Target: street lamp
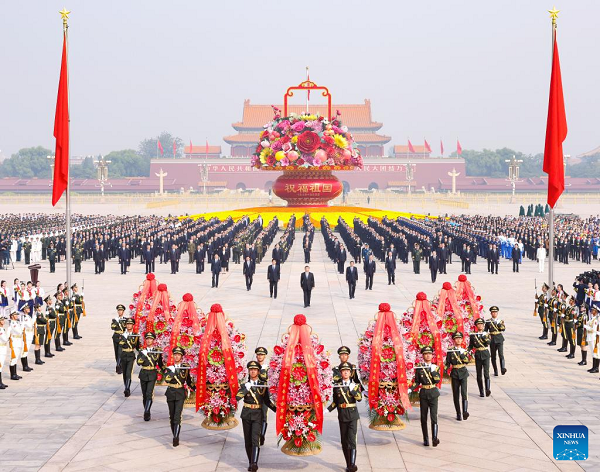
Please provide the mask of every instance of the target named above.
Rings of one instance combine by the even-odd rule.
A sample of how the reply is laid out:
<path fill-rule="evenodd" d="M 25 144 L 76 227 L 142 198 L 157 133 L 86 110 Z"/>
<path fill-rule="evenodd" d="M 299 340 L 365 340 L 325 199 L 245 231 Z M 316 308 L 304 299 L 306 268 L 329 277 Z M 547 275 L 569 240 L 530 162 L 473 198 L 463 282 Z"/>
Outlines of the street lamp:
<path fill-rule="evenodd" d="M 505 160 L 505 162 L 509 164 L 508 171 L 509 171 L 509 175 L 507 180 L 511 183 L 512 187 L 512 193 L 511 202 L 514 202 L 515 196 L 516 183 L 520 181 L 519 176 L 519 164 L 523 162 L 523 160 L 517 160 L 514 154 L 511 160 Z"/>
<path fill-rule="evenodd" d="M 100 184 L 101 192 L 101 196 L 104 197 L 104 187 L 108 180 L 108 165 L 112 162 L 109 160 L 105 160 L 103 155 L 98 156 L 97 169 L 98 180 Z"/>
<path fill-rule="evenodd" d="M 209 179 L 209 175 L 207 162 L 206 161 L 202 164 L 198 164 L 198 167 L 200 167 L 200 174 L 201 180 L 203 184 L 203 195 L 206 195 L 206 186 Z"/>
<path fill-rule="evenodd" d="M 406 180 L 408 183 L 408 194 L 410 197 L 411 193 L 411 184 L 414 179 L 414 172 L 415 164 L 412 164 L 409 160 L 406 166 Z"/>
<path fill-rule="evenodd" d="M 50 163 L 51 171 L 51 181 L 49 185 L 49 186 L 53 186 L 54 175 L 55 157 L 54 155 L 48 155 L 47 158 Z"/>

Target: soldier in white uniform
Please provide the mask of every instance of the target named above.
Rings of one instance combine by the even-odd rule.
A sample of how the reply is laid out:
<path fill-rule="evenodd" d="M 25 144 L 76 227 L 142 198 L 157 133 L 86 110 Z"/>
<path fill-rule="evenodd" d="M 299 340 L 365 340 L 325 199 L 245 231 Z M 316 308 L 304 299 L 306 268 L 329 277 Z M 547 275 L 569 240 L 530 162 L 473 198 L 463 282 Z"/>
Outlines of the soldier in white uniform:
<path fill-rule="evenodd" d="M 592 368 L 587 371 L 591 373 L 598 373 L 600 365 L 600 318 L 597 307 L 593 307 L 587 325 L 586 323 L 587 340 L 587 344 L 592 355 Z"/>
<path fill-rule="evenodd" d="M 28 305 L 23 306 L 22 322 L 24 337 L 24 344 L 21 356 L 22 369 L 24 372 L 28 372 L 33 371 L 33 368 L 30 368 L 28 364 L 28 356 L 29 352 L 34 350 L 33 347 L 33 341 L 35 329 L 35 324 L 34 319 L 31 313 Z"/>
<path fill-rule="evenodd" d="M 0 389 L 4 389 L 8 386 L 2 383 L 2 373 L 4 366 L 8 349 L 9 340 L 10 336 L 10 330 L 8 326 L 9 323 L 8 318 L 5 313 L 0 313 Z"/>
<path fill-rule="evenodd" d="M 21 376 L 17 375 L 17 363 L 21 356 L 24 345 L 23 341 L 24 335 L 24 329 L 19 318 L 19 314 L 16 310 L 12 310 L 10 316 L 10 323 L 9 327 L 10 333 L 9 345 L 11 352 L 10 368 L 11 380 L 17 380 L 21 379 Z"/>

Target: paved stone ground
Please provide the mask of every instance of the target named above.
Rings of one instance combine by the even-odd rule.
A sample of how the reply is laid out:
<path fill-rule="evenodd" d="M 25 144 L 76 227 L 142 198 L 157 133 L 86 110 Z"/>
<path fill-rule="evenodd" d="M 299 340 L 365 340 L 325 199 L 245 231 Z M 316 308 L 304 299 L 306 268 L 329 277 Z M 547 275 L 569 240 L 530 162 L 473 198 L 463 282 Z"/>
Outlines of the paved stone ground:
<path fill-rule="evenodd" d="M 163 388 L 157 387 L 152 422 L 143 422 L 141 396 L 137 383 L 129 400 L 123 397 L 121 377 L 114 373 L 110 323 L 116 303 L 127 303 L 143 277 L 143 265 L 134 262 L 131 275 L 120 276 L 117 262 L 110 262 L 104 275 L 93 275 L 93 263 L 87 262 L 76 280 L 81 287 L 84 281 L 89 315 L 81 322 L 82 339 L 17 382 L 6 380 L 10 387 L 0 393 L 0 470 L 167 470 L 214 471 L 247 470 L 241 426 L 228 432 L 208 431 L 200 427 L 201 417 L 190 409 L 185 409 L 180 448 L 173 449 Z M 410 412 L 407 427 L 396 434 L 369 430 L 364 403 L 361 407 L 357 464 L 360 470 L 456 471 L 600 470 L 600 425 L 597 396 L 599 379 L 581 367 L 569 360 L 536 338 L 541 332 L 539 318 L 532 318 L 534 278 L 541 282 L 536 263 L 526 262 L 519 274 L 513 274 L 509 262 L 501 262 L 500 275 L 488 275 L 485 264 L 476 264 L 470 277 L 486 305 L 498 304 L 508 327 L 505 346 L 508 374 L 492 378 L 492 397 L 479 398 L 474 377 L 470 379 L 470 420 L 456 422 L 449 387 L 444 385 L 440 402 L 440 447 L 422 447 L 418 408 Z M 218 301 L 247 337 L 250 351 L 260 344 L 271 348 L 288 326 L 296 313 L 304 312 L 313 327 L 333 354 L 341 343 L 353 346 L 382 301 L 389 302 L 398 313 L 411 304 L 417 292 L 423 289 L 432 298 L 445 280 L 456 281 L 461 264 L 453 263 L 435 285 L 430 282 L 428 269 L 415 276 L 408 265 L 399 264 L 396 286 L 387 286 L 384 270 L 379 264 L 373 291 L 365 292 L 360 279 L 355 300 L 348 300 L 345 281 L 326 257 L 322 237 L 317 233 L 312 255 L 316 284 L 311 308 L 303 309 L 298 277 L 304 264 L 300 244 L 295 244 L 289 260 L 283 265 L 279 299 L 273 300 L 267 296 L 266 261 L 259 265 L 252 292 L 246 292 L 240 266 L 232 265 L 231 272 L 222 276 L 220 289 L 210 289 L 210 274 L 195 275 L 192 265 L 182 259 L 182 273 L 170 276 L 168 266 L 157 266 L 158 281 L 167 283 L 177 302 L 189 290 L 203 309 Z M 287 457 L 278 450 L 272 422 L 260 458 L 260 470 L 344 470 L 344 459 L 338 444 L 338 428 L 335 414 L 326 414 L 322 454 L 306 458 Z M 555 462 L 552 458 L 551 430 L 556 424 L 581 423 L 590 427 L 590 460 L 579 463 Z M 556 279 L 568 286 L 584 266 L 574 262 L 568 266 L 556 265 Z M 49 274 L 45 266 L 40 277 L 45 287 L 51 287 L 63 279 L 62 263 L 57 274 Z M 6 279 L 27 278 L 27 271 L 22 267 L 1 275 Z"/>

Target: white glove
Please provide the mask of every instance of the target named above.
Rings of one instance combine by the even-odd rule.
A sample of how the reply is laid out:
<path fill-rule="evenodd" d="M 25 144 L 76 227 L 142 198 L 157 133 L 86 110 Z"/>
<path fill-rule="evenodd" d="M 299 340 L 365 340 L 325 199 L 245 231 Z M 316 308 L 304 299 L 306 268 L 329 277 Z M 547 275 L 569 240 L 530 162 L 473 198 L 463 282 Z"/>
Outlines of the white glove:
<path fill-rule="evenodd" d="M 461 353 L 461 354 L 465 352 L 465 349 L 461 347 L 461 348 L 458 349 L 459 353 Z"/>
<path fill-rule="evenodd" d="M 172 364 L 172 366 L 169 366 L 168 369 L 169 370 L 173 373 L 175 373 L 175 368 Z"/>
<path fill-rule="evenodd" d="M 245 385 L 246 390 L 250 391 L 252 386 L 252 383 L 250 382 L 246 382 Z"/>
<path fill-rule="evenodd" d="M 437 366 L 438 365 L 432 364 L 430 366 L 430 371 L 433 372 L 437 370 Z"/>
<path fill-rule="evenodd" d="M 145 349 L 144 348 L 141 352 L 146 356 L 147 356 L 147 350 Z"/>
<path fill-rule="evenodd" d="M 409 388 L 407 392 L 409 394 L 413 393 L 412 392 L 412 389 Z"/>
<path fill-rule="evenodd" d="M 356 386 L 357 385 L 353 382 L 350 382 L 349 386 L 350 390 L 353 390 Z"/>

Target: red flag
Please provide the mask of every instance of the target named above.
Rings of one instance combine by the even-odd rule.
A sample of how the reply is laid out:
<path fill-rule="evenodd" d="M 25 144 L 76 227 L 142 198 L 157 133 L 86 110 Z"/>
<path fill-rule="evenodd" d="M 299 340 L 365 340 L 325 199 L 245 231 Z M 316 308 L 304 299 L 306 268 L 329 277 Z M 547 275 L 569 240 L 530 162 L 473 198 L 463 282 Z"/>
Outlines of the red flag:
<path fill-rule="evenodd" d="M 546 135 L 543 167 L 543 171 L 548 174 L 548 193 L 547 202 L 549 206 L 553 208 L 564 189 L 564 174 L 563 153 L 562 144 L 567 135 L 567 126 L 558 50 L 556 36 L 554 43 L 550 89 Z"/>
<path fill-rule="evenodd" d="M 411 142 L 410 141 L 409 139 L 408 141 L 408 147 L 409 153 L 416 153 L 416 152 Z"/>
<path fill-rule="evenodd" d="M 176 153 L 177 147 L 175 139 L 173 142 L 173 156 L 175 159 L 176 155 Z"/>
<path fill-rule="evenodd" d="M 457 151 L 456 151 L 458 156 L 461 156 L 462 152 L 462 148 L 458 139 L 457 140 Z"/>
<path fill-rule="evenodd" d="M 69 117 L 68 84 L 66 33 L 63 38 L 63 46 L 61 66 L 56 109 L 55 117 L 54 136 L 56 138 L 55 159 L 54 176 L 52 198 L 52 204 L 54 207 L 60 199 L 67 186 L 69 175 Z"/>
<path fill-rule="evenodd" d="M 160 149 L 161 156 L 164 155 L 164 151 L 161 143 L 160 140 L 157 140 L 157 144 L 159 151 Z"/>
<path fill-rule="evenodd" d="M 425 138 L 424 141 L 424 146 L 426 151 L 430 153 L 432 152 L 432 150 L 429 144 L 426 140 Z"/>
<path fill-rule="evenodd" d="M 443 142 L 441 139 L 440 141 L 441 154 L 443 157 L 444 151 Z"/>

